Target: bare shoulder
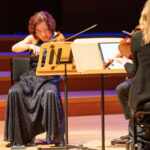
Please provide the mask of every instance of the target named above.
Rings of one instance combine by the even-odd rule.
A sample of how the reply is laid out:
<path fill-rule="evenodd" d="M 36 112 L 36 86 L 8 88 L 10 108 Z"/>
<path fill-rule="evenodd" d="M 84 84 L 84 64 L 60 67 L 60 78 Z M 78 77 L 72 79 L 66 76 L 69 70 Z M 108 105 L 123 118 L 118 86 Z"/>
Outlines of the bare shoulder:
<path fill-rule="evenodd" d="M 24 40 L 25 43 L 31 44 L 35 44 L 37 41 L 34 37 L 33 35 L 28 35 Z"/>

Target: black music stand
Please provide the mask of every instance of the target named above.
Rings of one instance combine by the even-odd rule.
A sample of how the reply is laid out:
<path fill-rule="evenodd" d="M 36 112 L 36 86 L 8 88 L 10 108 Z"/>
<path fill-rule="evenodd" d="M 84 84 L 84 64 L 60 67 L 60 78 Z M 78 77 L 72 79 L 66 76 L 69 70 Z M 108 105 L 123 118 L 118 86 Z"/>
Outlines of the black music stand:
<path fill-rule="evenodd" d="M 59 64 L 64 64 L 64 84 L 65 100 L 65 146 L 56 147 L 44 148 L 39 147 L 38 150 L 52 150 L 50 149 L 57 150 L 63 150 L 72 149 L 77 148 L 75 149 L 90 150 L 98 150 L 96 149 L 85 147 L 83 145 L 79 145 L 77 146 L 68 144 L 68 96 L 67 81 L 67 64 L 69 64 L 73 62 L 71 61 L 60 61 Z"/>
<path fill-rule="evenodd" d="M 101 74 L 101 120 L 102 118 L 101 122 L 102 134 L 102 150 L 105 150 L 105 123 L 104 110 L 104 74 Z"/>

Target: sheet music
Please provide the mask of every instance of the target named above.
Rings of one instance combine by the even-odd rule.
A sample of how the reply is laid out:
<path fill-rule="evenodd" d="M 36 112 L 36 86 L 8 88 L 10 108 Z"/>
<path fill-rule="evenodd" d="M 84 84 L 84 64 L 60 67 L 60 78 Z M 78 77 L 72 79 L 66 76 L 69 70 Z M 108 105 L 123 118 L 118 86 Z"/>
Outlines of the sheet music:
<path fill-rule="evenodd" d="M 121 42 L 119 41 L 123 38 L 87 38 L 85 39 L 76 39 L 71 45 L 72 51 L 74 58 L 76 66 L 76 68 L 78 72 L 82 72 L 88 70 L 98 70 L 103 69 L 104 58 L 103 57 L 102 51 L 100 51 L 99 43 L 117 42 Z"/>
<path fill-rule="evenodd" d="M 82 72 L 88 70 L 98 70 L 103 68 L 103 60 L 101 59 L 102 57 L 100 55 L 98 44 L 92 43 L 83 43 L 77 44 L 79 43 L 75 43 L 71 45 L 74 58 L 76 66 L 78 72 Z"/>
<path fill-rule="evenodd" d="M 101 54 L 102 52 L 103 60 L 106 64 L 107 63 L 111 60 L 110 59 L 114 58 L 116 55 L 120 53 L 118 48 L 119 44 L 119 42 L 108 42 L 106 43 L 99 43 Z M 107 67 L 110 69 L 124 69 L 124 66 L 121 64 L 115 61 L 114 61 Z"/>

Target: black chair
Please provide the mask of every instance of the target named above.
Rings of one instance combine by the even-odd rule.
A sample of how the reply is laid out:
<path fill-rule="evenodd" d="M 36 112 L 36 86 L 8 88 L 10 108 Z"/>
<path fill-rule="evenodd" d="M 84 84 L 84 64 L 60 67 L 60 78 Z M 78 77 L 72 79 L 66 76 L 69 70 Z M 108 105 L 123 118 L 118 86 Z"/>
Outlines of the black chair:
<path fill-rule="evenodd" d="M 14 83 L 15 82 L 16 82 L 20 80 L 20 76 L 27 71 L 30 67 L 30 58 L 14 57 L 10 59 L 10 63 L 11 79 L 11 87 Z M 12 150 L 20 149 L 24 149 L 25 148 L 24 145 L 16 146 L 17 145 L 11 147 Z"/>
<path fill-rule="evenodd" d="M 132 121 L 133 125 L 133 141 L 130 142 L 126 144 L 126 150 L 131 150 L 129 149 L 133 150 L 137 150 L 137 145 L 138 147 L 137 143 L 138 141 L 137 130 L 137 126 L 139 125 L 140 127 L 149 126 L 150 126 L 150 122 L 144 123 L 146 122 L 141 121 L 143 117 L 146 117 L 146 115 L 150 115 L 150 101 L 148 102 L 147 102 L 144 104 L 138 109 L 133 112 L 132 118 L 133 122 Z M 145 143 L 150 144 L 149 140 L 148 142 L 147 140 Z"/>
<path fill-rule="evenodd" d="M 10 59 L 10 63 L 11 75 L 11 87 L 14 83 L 15 82 L 20 80 L 20 76 L 25 72 L 28 70 L 29 70 L 30 66 L 30 58 L 29 58 L 14 57 Z"/>

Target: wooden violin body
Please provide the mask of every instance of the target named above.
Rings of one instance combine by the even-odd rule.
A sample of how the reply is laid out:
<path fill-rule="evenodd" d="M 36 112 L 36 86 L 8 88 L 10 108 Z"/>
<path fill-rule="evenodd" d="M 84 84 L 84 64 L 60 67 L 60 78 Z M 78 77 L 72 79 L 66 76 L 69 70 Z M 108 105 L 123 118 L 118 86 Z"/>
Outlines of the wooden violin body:
<path fill-rule="evenodd" d="M 130 46 L 131 42 L 131 38 L 125 38 L 121 40 L 119 45 L 118 48 L 120 52 L 121 56 L 125 56 L 127 58 L 131 59 L 131 55 L 132 57 L 131 52 Z"/>
<path fill-rule="evenodd" d="M 124 56 L 129 59 L 132 59 L 131 48 L 130 50 L 131 41 L 131 37 L 133 33 L 133 32 L 137 30 L 138 30 L 142 29 L 140 27 L 140 25 L 137 25 L 134 31 L 133 30 L 131 33 L 123 30 L 122 32 L 128 35 L 130 37 L 127 37 L 121 40 L 119 44 L 118 48 L 120 52 L 119 54 L 118 54 L 113 58 L 111 59 L 110 60 L 108 63 L 104 64 L 104 68 L 107 68 L 114 60 L 114 58 L 116 58 L 123 57 Z"/>
<path fill-rule="evenodd" d="M 62 33 L 59 32 L 52 38 L 53 39 L 48 42 L 55 42 L 64 41 L 65 39 L 65 38 Z"/>
<path fill-rule="evenodd" d="M 124 56 L 128 58 L 128 59 L 132 59 L 132 56 L 130 47 L 131 41 L 131 37 L 133 33 L 133 32 L 141 29 L 140 26 L 141 25 L 137 25 L 134 31 L 133 30 L 131 33 L 124 31 L 123 32 L 127 34 L 129 37 L 127 37 L 121 40 L 118 49 L 119 47 L 119 50 L 122 56 Z"/>

